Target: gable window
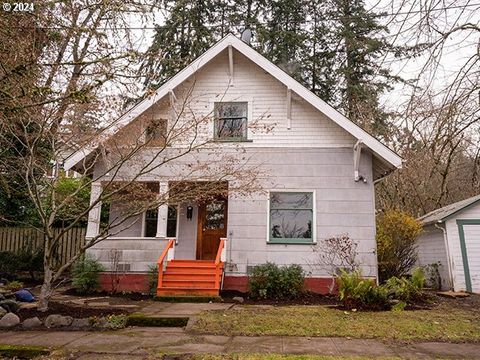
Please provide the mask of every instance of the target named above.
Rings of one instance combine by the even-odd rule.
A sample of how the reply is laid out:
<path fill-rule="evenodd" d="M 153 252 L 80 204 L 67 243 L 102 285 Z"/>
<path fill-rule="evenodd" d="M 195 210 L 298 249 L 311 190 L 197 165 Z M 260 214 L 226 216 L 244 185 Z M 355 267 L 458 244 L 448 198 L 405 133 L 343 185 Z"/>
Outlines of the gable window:
<path fill-rule="evenodd" d="M 214 137 L 216 140 L 235 141 L 242 141 L 247 140 L 247 122 L 248 106 L 247 102 L 220 102 L 214 104 L 215 120 Z"/>
<path fill-rule="evenodd" d="M 156 237 L 158 220 L 158 209 L 152 209 L 145 212 L 144 231 L 144 237 Z M 168 206 L 167 227 L 167 232 L 166 237 L 176 237 L 177 219 L 177 210 L 175 206 Z"/>
<path fill-rule="evenodd" d="M 162 147 L 166 144 L 167 130 L 167 119 L 156 119 L 154 120 L 150 120 L 147 124 L 145 131 L 145 142 L 146 146 L 153 147 Z"/>
<path fill-rule="evenodd" d="M 269 243 L 313 243 L 313 192 L 271 192 L 269 202 L 270 202 L 269 213 Z"/>

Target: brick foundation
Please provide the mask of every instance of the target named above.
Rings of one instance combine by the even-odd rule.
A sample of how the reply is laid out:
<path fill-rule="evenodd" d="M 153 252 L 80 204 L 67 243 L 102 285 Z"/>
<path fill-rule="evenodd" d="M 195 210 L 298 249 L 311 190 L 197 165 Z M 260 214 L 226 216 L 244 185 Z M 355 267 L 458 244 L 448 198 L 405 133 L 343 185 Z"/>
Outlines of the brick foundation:
<path fill-rule="evenodd" d="M 149 282 L 147 273 L 130 273 L 120 274 L 102 273 L 100 276 L 100 289 L 106 291 L 112 291 L 112 282 L 117 283 L 116 288 L 117 291 L 125 291 L 141 293 L 149 293 Z M 245 293 L 248 292 L 248 276 L 224 276 L 223 290 L 233 290 Z M 305 286 L 306 290 L 316 293 L 323 294 L 328 294 L 331 282 L 331 278 L 305 278 Z M 334 291 L 335 293 L 337 289 L 336 285 Z"/>

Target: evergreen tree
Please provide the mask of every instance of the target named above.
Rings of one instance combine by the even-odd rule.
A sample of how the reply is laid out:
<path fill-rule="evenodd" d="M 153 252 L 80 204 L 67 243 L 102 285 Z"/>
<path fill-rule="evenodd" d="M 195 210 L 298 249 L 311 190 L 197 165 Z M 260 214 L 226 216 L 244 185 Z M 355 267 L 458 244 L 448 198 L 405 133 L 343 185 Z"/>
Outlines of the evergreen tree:
<path fill-rule="evenodd" d="M 381 34 L 388 30 L 378 22 L 378 14 L 366 10 L 364 0 L 329 0 L 329 17 L 336 20 L 331 35 L 338 44 L 336 50 L 337 75 L 341 79 L 338 89 L 341 95 L 340 106 L 351 120 L 378 135 L 386 135 L 388 131 L 388 114 L 379 106 L 379 97 L 385 91 L 391 89 L 391 84 L 398 79 L 391 75 L 388 69 L 383 66 L 382 60 L 386 53 L 393 50 L 391 46 Z"/>
<path fill-rule="evenodd" d="M 214 31 L 210 28 L 215 17 L 215 3 L 209 0 L 185 0 L 173 1 L 167 0 L 163 2 L 169 16 L 165 19 L 165 25 L 157 26 L 153 41 L 148 51 L 146 61 L 143 63 L 141 71 L 145 78 L 145 88 L 157 88 L 200 55 L 208 49 L 216 40 Z"/>

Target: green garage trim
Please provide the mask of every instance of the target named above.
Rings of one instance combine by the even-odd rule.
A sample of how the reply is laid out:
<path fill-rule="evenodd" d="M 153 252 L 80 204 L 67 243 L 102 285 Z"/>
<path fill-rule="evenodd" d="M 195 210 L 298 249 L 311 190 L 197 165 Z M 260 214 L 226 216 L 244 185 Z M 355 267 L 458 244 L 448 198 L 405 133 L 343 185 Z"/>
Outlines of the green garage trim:
<path fill-rule="evenodd" d="M 472 292 L 472 287 L 469 267 L 467 250 L 466 248 L 465 235 L 463 225 L 480 225 L 480 219 L 469 219 L 467 220 L 456 220 L 459 232 L 460 245 L 461 249 L 465 280 L 466 288 L 467 292 Z"/>

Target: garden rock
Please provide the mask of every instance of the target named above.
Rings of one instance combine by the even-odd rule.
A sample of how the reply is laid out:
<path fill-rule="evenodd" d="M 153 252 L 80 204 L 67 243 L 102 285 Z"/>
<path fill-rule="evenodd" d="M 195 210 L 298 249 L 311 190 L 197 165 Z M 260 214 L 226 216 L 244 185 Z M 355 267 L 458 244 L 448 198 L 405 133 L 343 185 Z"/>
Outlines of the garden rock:
<path fill-rule="evenodd" d="M 69 316 L 64 316 L 56 314 L 52 314 L 47 317 L 45 321 L 45 326 L 48 328 L 64 327 L 69 326 L 73 323 L 73 318 Z"/>
<path fill-rule="evenodd" d="M 239 303 L 243 303 L 244 302 L 244 298 L 242 297 L 233 297 L 233 298 L 232 300 Z"/>
<path fill-rule="evenodd" d="M 0 303 L 0 307 L 4 309 L 8 312 L 16 313 L 18 311 L 19 305 L 16 301 L 9 299 L 5 300 L 1 300 Z"/>
<path fill-rule="evenodd" d="M 15 326 L 19 324 L 20 323 L 20 319 L 16 314 L 10 313 L 6 313 L 0 320 L 0 328 L 10 328 Z"/>
<path fill-rule="evenodd" d="M 70 326 L 71 326 L 72 329 L 83 329 L 88 328 L 91 326 L 90 321 L 88 318 L 74 318 Z"/>
<path fill-rule="evenodd" d="M 0 318 L 2 318 L 7 312 L 3 307 L 0 307 Z"/>
<path fill-rule="evenodd" d="M 27 329 L 36 328 L 42 326 L 42 324 L 41 320 L 37 317 L 32 317 L 34 318 L 29 318 L 23 321 L 22 326 L 23 328 Z"/>

